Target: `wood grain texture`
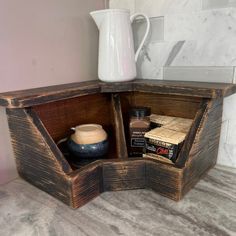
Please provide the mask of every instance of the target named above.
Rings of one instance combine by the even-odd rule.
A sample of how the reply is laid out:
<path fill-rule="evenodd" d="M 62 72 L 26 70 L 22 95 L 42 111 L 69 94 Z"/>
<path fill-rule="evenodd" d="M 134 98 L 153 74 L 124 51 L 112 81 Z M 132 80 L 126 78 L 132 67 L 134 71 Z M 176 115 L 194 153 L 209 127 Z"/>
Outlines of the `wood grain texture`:
<path fill-rule="evenodd" d="M 76 208 L 80 207 L 99 195 L 103 192 L 103 179 L 102 166 L 102 162 L 99 161 L 94 164 L 88 165 L 86 169 L 85 167 L 84 169 L 77 172 L 76 175 L 71 175 L 73 176 L 72 181 L 72 197 L 73 207 Z"/>
<path fill-rule="evenodd" d="M 97 80 L 93 81 L 84 82 L 65 84 L 52 86 L 39 88 L 24 90 L 9 92 L 0 94 L 0 106 L 5 106 L 11 108 L 17 108 L 29 107 L 55 101 L 67 99 L 71 98 L 100 92 L 100 87 L 99 82 Z"/>
<path fill-rule="evenodd" d="M 181 168 L 185 166 L 186 162 L 189 157 L 189 153 L 193 143 L 195 139 L 196 134 L 199 128 L 199 126 L 201 122 L 204 117 L 204 114 L 206 110 L 207 104 L 207 100 L 203 100 L 201 103 L 200 107 L 196 114 L 189 132 L 188 133 L 186 137 L 186 139 L 177 158 L 177 160 L 175 163 L 176 166 Z"/>
<path fill-rule="evenodd" d="M 129 154 L 131 150 L 130 146 L 129 133 L 129 112 L 131 108 L 136 106 L 140 106 L 151 107 L 151 114 L 165 115 L 178 117 L 194 119 L 198 110 L 199 110 L 202 98 L 189 97 L 184 96 L 166 95 L 155 94 L 151 93 L 133 92 L 132 93 L 128 92 L 129 93 L 121 93 L 120 95 L 121 99 L 121 103 L 125 130 L 126 140 L 128 146 Z"/>
<path fill-rule="evenodd" d="M 156 80 L 146 79 L 137 79 L 131 82 L 127 82 L 127 87 L 125 88 L 126 82 L 118 83 L 101 83 L 101 92 L 118 92 L 133 91 L 146 92 L 162 94 L 177 95 L 184 95 L 194 97 L 215 98 L 228 96 L 236 92 L 236 85 L 227 83 L 207 83 L 199 82 L 177 81 Z"/>
<path fill-rule="evenodd" d="M 44 104 L 37 106 L 33 107 L 33 110 L 37 113 L 50 135 L 56 143 L 63 138 L 68 137 L 72 134 L 71 127 L 74 127 L 78 125 L 92 123 L 98 124 L 102 125 L 105 130 L 108 134 L 109 144 L 109 156 L 115 159 L 116 153 L 116 133 L 114 121 L 114 116 L 111 101 L 111 94 L 94 94 L 92 95 L 87 95 L 80 97 Z"/>
<path fill-rule="evenodd" d="M 125 190 L 130 189 L 145 188 L 145 182 L 146 174 L 145 161 L 141 159 L 142 160 L 134 160 L 130 159 L 132 160 L 113 162 L 104 162 L 103 165 L 103 185 L 104 191 L 110 191 Z"/>
<path fill-rule="evenodd" d="M 194 97 L 214 98 L 228 96 L 236 92 L 236 85 L 234 84 L 209 83 L 195 82 L 170 81 L 158 80 L 150 80 L 138 79 L 136 80 L 127 82 L 111 83 L 104 83 L 97 80 L 86 82 L 75 83 L 69 84 L 52 86 L 40 88 L 18 91 L 3 93 L 0 94 L 0 106 L 4 106 L 10 108 L 28 107 L 42 104 L 59 100 L 63 100 L 88 94 L 92 94 L 101 92 L 106 93 L 111 93 L 132 91 L 147 92 L 160 94 L 179 95 L 184 95 Z"/>
<path fill-rule="evenodd" d="M 31 118 L 33 123 L 40 133 L 50 149 L 55 158 L 59 164 L 62 168 L 62 171 L 67 174 L 71 173 L 72 171 L 71 167 L 70 166 L 61 152 L 55 143 L 50 135 L 47 131 L 45 127 L 42 122 L 38 116 L 35 112 L 35 111 L 31 109 L 27 109 L 27 113 L 30 118 Z"/>
<path fill-rule="evenodd" d="M 193 97 L 214 98 L 228 96 L 236 92 L 236 85 L 234 84 L 220 83 L 209 83 L 199 82 L 177 81 L 154 80 L 149 80 L 144 79 L 140 80 L 135 80 L 134 87 L 134 91 L 145 92 L 157 93 L 161 94 L 184 95 Z"/>
<path fill-rule="evenodd" d="M 199 108 L 201 100 L 200 98 L 188 97 L 184 96 L 166 95 L 155 94 L 151 93 L 135 92 L 131 95 L 131 106 L 146 106 L 151 108 L 152 115 L 153 114 L 172 116 L 192 119 L 195 117 L 196 113 Z"/>
<path fill-rule="evenodd" d="M 75 209 L 81 206 L 105 191 L 112 191 L 141 188 L 149 188 L 176 201 L 180 200 L 216 162 L 219 141 L 223 102 L 223 96 L 234 92 L 235 86 L 230 85 L 198 83 L 149 81 L 138 80 L 133 82 L 109 84 L 96 82 L 89 82 L 58 87 L 38 89 L 29 91 L 18 92 L 14 94 L 1 96 L 0 105 L 9 104 L 7 111 L 8 119 L 17 166 L 19 174 L 29 182 Z M 151 108 L 153 113 L 188 118 L 194 118 L 194 121 L 175 166 L 148 158 L 128 158 L 126 142 L 128 138 L 129 111 L 132 106 L 147 106 Z M 98 160 L 76 170 L 72 169 L 56 145 L 57 141 L 70 135 L 70 128 L 84 123 L 97 123 L 102 125 L 109 135 L 110 149 L 106 159 Z M 29 108 L 11 108 L 15 107 L 33 106 Z M 118 90 L 119 94 L 109 94 Z"/>
<path fill-rule="evenodd" d="M 20 176 L 39 188 L 48 193 L 67 204 L 71 206 L 71 195 L 70 182 L 68 178 L 63 169 L 63 161 L 59 160 L 60 156 L 55 157 L 54 153 L 51 149 L 47 139 L 46 141 L 39 129 L 35 126 L 34 122 L 26 110 L 22 109 L 7 109 L 7 113 L 11 137 L 14 152 L 18 171 Z M 67 169 L 70 171 L 70 168 Z"/>
<path fill-rule="evenodd" d="M 104 93 L 115 93 L 126 92 L 130 92 L 134 91 L 134 83 L 136 82 L 132 81 L 127 81 L 129 82 L 120 82 L 110 83 L 100 82 L 101 92 Z"/>
<path fill-rule="evenodd" d="M 217 159 L 219 142 L 221 126 L 222 118 L 223 99 L 221 98 L 215 100 L 211 100 L 208 104 L 206 109 L 203 115 L 203 118 L 198 128 L 196 136 L 193 144 L 191 148 L 184 172 L 183 187 L 182 193 L 183 195 L 190 190 L 207 171 L 215 165 Z"/>
<path fill-rule="evenodd" d="M 114 121 L 116 137 L 116 150 L 118 158 L 128 158 L 127 146 L 126 144 L 125 133 L 124 129 L 122 112 L 121 107 L 120 96 L 117 94 L 113 94 L 112 97 L 112 106 L 114 117 Z"/>
<path fill-rule="evenodd" d="M 183 170 L 170 165 L 161 163 L 157 161 L 147 160 L 146 163 L 146 188 L 149 188 L 161 194 L 162 195 L 170 198 L 177 201 L 181 199 L 181 194 L 183 175 Z"/>

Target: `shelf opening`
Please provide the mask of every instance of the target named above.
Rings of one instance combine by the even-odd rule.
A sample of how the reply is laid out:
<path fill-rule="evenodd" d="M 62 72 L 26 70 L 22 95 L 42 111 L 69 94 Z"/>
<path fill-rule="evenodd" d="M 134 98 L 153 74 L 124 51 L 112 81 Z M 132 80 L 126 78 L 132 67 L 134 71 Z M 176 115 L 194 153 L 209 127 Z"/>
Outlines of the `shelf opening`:
<path fill-rule="evenodd" d="M 120 94 L 121 98 L 122 110 L 124 122 L 125 131 L 125 135 L 128 148 L 128 151 L 130 154 L 131 146 L 129 130 L 129 112 L 132 107 L 142 106 L 151 108 L 151 114 L 177 117 L 190 119 L 194 120 L 192 126 L 194 126 L 194 122 L 198 122 L 201 117 L 198 117 L 198 119 L 195 119 L 197 115 L 202 117 L 203 113 L 199 114 L 199 112 L 202 108 L 203 104 L 203 99 L 196 97 L 181 96 L 169 95 L 165 95 L 152 93 L 136 92 L 129 93 L 125 92 Z M 191 133 L 192 131 L 191 137 L 187 134 L 186 138 L 190 138 L 193 140 L 198 127 L 194 127 L 194 129 L 190 127 Z M 161 162 L 164 164 L 169 164 L 157 158 L 155 161 Z M 182 155 L 181 151 L 184 146 L 185 140 L 181 148 L 178 153 Z M 179 154 L 176 163 L 179 158 L 182 158 Z M 180 168 L 185 164 L 181 163 Z M 171 165 L 175 165 L 175 163 L 170 163 Z"/>
<path fill-rule="evenodd" d="M 72 168 L 76 169 L 86 165 L 98 159 L 84 160 L 80 160 L 75 164 L 75 159 L 78 160 L 70 154 L 61 140 L 65 140 L 73 134 L 72 127 L 83 124 L 100 124 L 107 133 L 108 135 L 109 149 L 107 155 L 102 158 L 107 159 L 112 159 L 117 158 L 116 141 L 116 133 L 114 122 L 114 116 L 112 107 L 111 98 L 110 94 L 95 94 L 91 95 L 87 95 L 70 99 L 58 101 L 36 106 L 32 108 L 37 114 L 42 122 L 55 143 L 61 142 L 58 146 L 64 155 L 67 160 L 72 163 Z"/>

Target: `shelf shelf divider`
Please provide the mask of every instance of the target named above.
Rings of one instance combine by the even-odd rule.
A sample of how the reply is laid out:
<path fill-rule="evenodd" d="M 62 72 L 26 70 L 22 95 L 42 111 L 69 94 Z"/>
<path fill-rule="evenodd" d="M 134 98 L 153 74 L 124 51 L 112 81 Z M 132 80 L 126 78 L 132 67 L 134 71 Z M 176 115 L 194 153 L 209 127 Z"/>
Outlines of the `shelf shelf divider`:
<path fill-rule="evenodd" d="M 116 144 L 117 154 L 118 158 L 123 159 L 129 158 L 128 157 L 127 146 L 125 136 L 125 135 L 122 112 L 121 108 L 120 95 L 116 93 L 117 94 L 112 94 L 112 108 L 114 117 L 114 121 L 116 133 Z"/>

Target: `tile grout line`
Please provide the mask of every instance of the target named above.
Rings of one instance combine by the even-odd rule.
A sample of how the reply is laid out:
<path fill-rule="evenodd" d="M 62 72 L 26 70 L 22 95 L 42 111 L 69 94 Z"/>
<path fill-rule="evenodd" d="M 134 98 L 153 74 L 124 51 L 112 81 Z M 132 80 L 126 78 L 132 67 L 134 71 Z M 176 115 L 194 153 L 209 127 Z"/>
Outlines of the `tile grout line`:
<path fill-rule="evenodd" d="M 232 83 L 235 84 L 236 82 L 236 67 L 234 65 L 233 70 L 233 74 Z"/>

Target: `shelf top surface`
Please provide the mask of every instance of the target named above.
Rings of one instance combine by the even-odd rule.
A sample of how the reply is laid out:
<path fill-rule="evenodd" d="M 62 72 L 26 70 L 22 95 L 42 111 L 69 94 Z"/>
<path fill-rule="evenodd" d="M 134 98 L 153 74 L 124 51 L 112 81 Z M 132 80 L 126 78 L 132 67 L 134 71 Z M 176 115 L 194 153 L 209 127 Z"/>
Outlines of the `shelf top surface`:
<path fill-rule="evenodd" d="M 38 88 L 2 93 L 0 93 L 0 105 L 9 108 L 16 108 L 29 107 L 46 103 L 90 94 L 101 93 L 110 93 L 134 91 L 141 92 L 147 92 L 161 94 L 186 96 L 206 98 L 214 99 L 216 98 L 228 96 L 236 92 L 236 84 L 222 83 L 187 82 L 181 81 L 172 81 L 140 79 L 136 79 L 136 80 L 128 82 L 105 83 L 97 80 L 91 81 L 74 83 Z"/>

